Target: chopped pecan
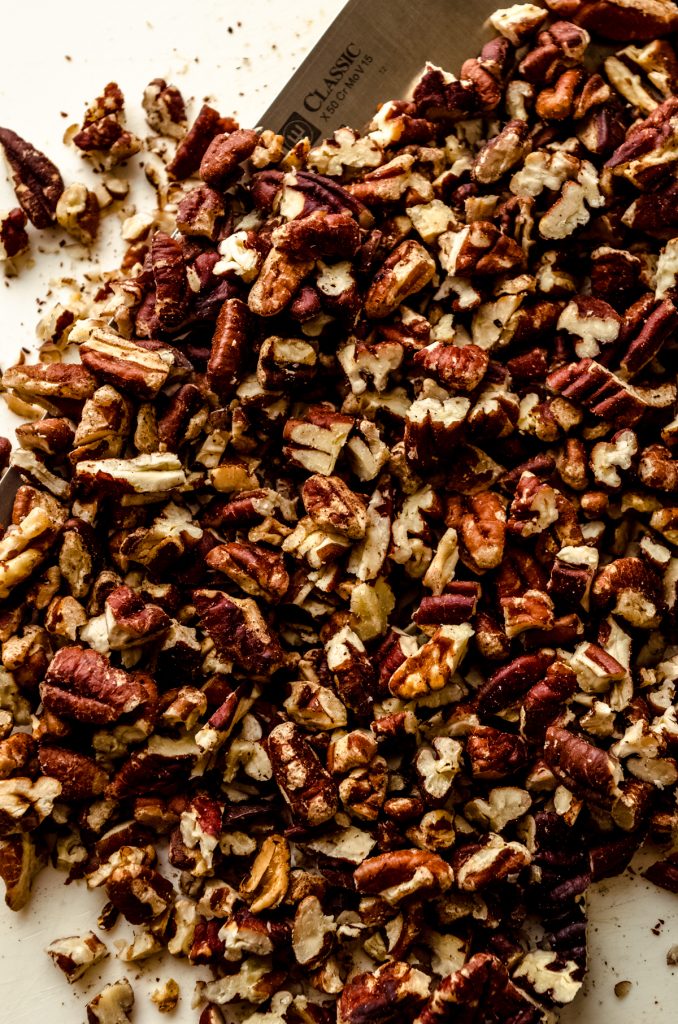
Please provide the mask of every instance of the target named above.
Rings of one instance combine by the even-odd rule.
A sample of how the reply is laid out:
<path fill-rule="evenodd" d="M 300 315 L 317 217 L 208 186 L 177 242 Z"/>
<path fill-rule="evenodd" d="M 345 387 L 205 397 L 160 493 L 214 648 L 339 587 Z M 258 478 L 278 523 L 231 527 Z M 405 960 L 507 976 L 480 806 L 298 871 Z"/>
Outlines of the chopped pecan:
<path fill-rule="evenodd" d="M 18 207 L 11 210 L 0 213 L 0 260 L 12 259 L 26 251 L 29 247 L 30 243 L 29 237 L 25 229 L 27 221 L 26 215 L 22 209 Z"/>
<path fill-rule="evenodd" d="M 273 246 L 266 257 L 256 280 L 249 293 L 248 300 L 249 309 L 258 316 L 267 317 L 273 316 L 283 311 L 289 304 L 305 279 L 314 268 L 314 260 L 306 258 L 293 259 Z"/>
<path fill-rule="evenodd" d="M 237 126 L 231 119 L 224 118 L 213 108 L 205 104 L 201 108 L 195 120 L 178 145 L 175 155 L 168 165 L 167 169 L 169 174 L 176 179 L 183 180 L 191 176 L 200 166 L 203 157 L 213 138 L 222 132 L 234 130 Z"/>
<path fill-rule="evenodd" d="M 354 872 L 355 885 L 362 894 L 378 895 L 389 903 L 397 904 L 402 900 L 417 894 L 421 897 L 446 892 L 452 884 L 454 876 L 450 865 L 437 854 L 419 850 L 398 850 L 367 859 Z"/>
<path fill-rule="evenodd" d="M 61 649 L 53 658 L 41 687 L 41 694 L 44 706 L 58 716 L 89 724 L 103 724 L 117 721 L 122 717 L 144 707 L 156 699 L 155 685 L 148 676 L 137 673 L 129 673 L 111 666 L 105 656 L 95 651 L 76 646 Z"/>
<path fill-rule="evenodd" d="M 13 176 L 15 193 L 19 202 L 27 217 L 36 228 L 46 228 L 55 222 L 58 202 L 64 190 L 64 184 L 60 173 L 54 164 L 40 151 L 9 129 L 0 128 L 0 144 L 3 148 Z"/>
<path fill-rule="evenodd" d="M 232 542 L 212 548 L 207 557 L 207 564 L 230 577 L 248 594 L 269 600 L 282 600 L 289 587 L 290 580 L 281 556 L 254 544 Z"/>
<path fill-rule="evenodd" d="M 365 314 L 372 319 L 381 319 L 389 315 L 400 303 L 426 286 L 435 272 L 435 262 L 428 253 L 419 243 L 410 240 L 402 243 L 388 258 L 374 279 L 365 300 Z"/>
<path fill-rule="evenodd" d="M 406 700 L 421 698 L 441 689 L 450 683 L 458 666 L 463 659 L 469 642 L 474 632 L 470 625 L 464 623 L 456 626 L 442 626 L 434 634 L 419 650 L 398 667 L 389 680 L 389 689 L 394 695 Z"/>
<path fill-rule="evenodd" d="M 560 780 L 574 792 L 586 797 L 593 802 L 600 802 L 604 804 L 619 795 L 619 786 L 622 776 L 621 766 L 616 758 L 590 743 L 585 739 L 554 723 L 546 731 L 544 751 L 544 758 L 547 764 Z"/>
<path fill-rule="evenodd" d="M 164 79 L 158 78 L 151 81 L 144 91 L 142 104 L 146 115 L 146 119 L 150 127 L 159 134 L 181 139 L 186 133 L 187 124 L 185 104 L 180 91 L 176 86 L 168 85 Z"/>
<path fill-rule="evenodd" d="M 268 736 L 266 744 L 276 782 L 291 811 L 294 820 L 303 825 L 312 827 L 320 825 L 334 817 L 338 806 L 338 792 L 335 782 L 322 766 L 318 758 L 304 737 L 292 722 L 277 725 Z"/>
<path fill-rule="evenodd" d="M 200 175 L 207 185 L 222 191 L 237 180 L 243 172 L 241 165 L 253 152 L 258 140 L 258 134 L 251 130 L 237 129 L 229 133 L 218 134 L 212 138 L 201 160 L 200 167 Z"/>
<path fill-rule="evenodd" d="M 32 885 L 36 875 L 44 865 L 45 859 L 41 854 L 32 836 L 26 833 L 9 835 L 0 839 L 0 876 L 5 884 L 5 901 L 10 910 L 19 911 L 25 906 L 30 897 Z"/>
<path fill-rule="evenodd" d="M 106 946 L 97 937 L 92 931 L 81 935 L 71 936 L 53 941 L 47 948 L 47 952 L 54 962 L 64 973 L 69 983 L 79 980 L 89 969 L 99 963 L 108 953 Z"/>
<path fill-rule="evenodd" d="M 384 1024 L 393 1019 L 394 1013 L 410 1015 L 415 1012 L 427 998 L 430 988 L 430 979 L 426 974 L 404 962 L 392 961 L 381 966 L 373 973 L 358 974 L 350 980 L 344 988 L 339 1001 L 337 1024 L 365 1024 L 369 1021 L 375 1024 Z"/>
<path fill-rule="evenodd" d="M 87 1016 L 88 1024 L 127 1024 L 134 1005 L 134 993 L 128 980 L 124 978 L 105 986 L 87 1005 Z"/>
<path fill-rule="evenodd" d="M 143 398 L 153 398 L 168 379 L 171 363 L 163 357 L 163 350 L 155 351 L 118 336 L 111 328 L 93 322 L 85 335 L 81 337 L 80 353 L 83 364 L 95 376 L 121 390 Z"/>
<path fill-rule="evenodd" d="M 669 34 L 678 28 L 678 11 L 670 0 L 636 0 L 631 4 L 622 0 L 548 0 L 548 7 L 557 14 L 561 13 L 577 24 L 608 39 L 624 41 L 637 40 L 647 40 Z"/>

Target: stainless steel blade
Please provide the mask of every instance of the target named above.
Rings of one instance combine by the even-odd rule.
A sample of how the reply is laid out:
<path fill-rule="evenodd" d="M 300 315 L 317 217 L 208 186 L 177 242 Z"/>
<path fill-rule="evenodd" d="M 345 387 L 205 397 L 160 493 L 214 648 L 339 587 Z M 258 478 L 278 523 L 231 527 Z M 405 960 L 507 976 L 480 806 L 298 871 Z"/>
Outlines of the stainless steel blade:
<path fill-rule="evenodd" d="M 261 125 L 282 133 L 289 148 L 306 135 L 313 141 L 330 134 L 337 126 L 350 125 L 360 128 L 370 120 L 380 102 L 405 96 L 427 59 L 455 73 L 467 57 L 474 56 L 489 34 L 485 26 L 486 20 L 499 5 L 498 0 L 348 0 L 345 6 L 262 117 Z M 0 480 L 0 525 L 10 522 L 13 501 L 22 478 L 15 469 L 9 468 Z"/>
<path fill-rule="evenodd" d="M 263 116 L 261 124 L 282 133 L 289 147 L 307 134 L 313 141 L 329 134 L 338 126 L 349 125 L 360 128 L 371 118 L 379 102 L 404 97 L 427 60 L 456 73 L 466 58 L 474 56 L 490 34 L 485 27 L 486 20 L 501 4 L 496 0 L 350 0 Z"/>

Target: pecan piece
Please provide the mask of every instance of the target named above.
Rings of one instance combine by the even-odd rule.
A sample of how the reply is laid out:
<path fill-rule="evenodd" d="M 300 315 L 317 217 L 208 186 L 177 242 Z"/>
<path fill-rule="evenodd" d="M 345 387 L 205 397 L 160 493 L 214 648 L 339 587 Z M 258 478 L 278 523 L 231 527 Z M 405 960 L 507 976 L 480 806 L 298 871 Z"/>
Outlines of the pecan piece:
<path fill-rule="evenodd" d="M 189 291 L 182 245 L 164 232 L 158 231 L 153 237 L 151 245 L 151 259 L 155 288 L 155 314 L 161 327 L 165 329 L 175 328 L 180 324 L 186 313 L 189 297 Z"/>
<path fill-rule="evenodd" d="M 211 187 L 223 191 L 243 174 L 242 164 L 253 153 L 259 137 L 257 131 L 238 129 L 229 133 L 215 135 L 210 142 L 202 158 L 200 165 L 200 174 L 204 182 Z"/>
<path fill-rule="evenodd" d="M 643 41 L 670 34 L 678 29 L 678 10 L 671 0 L 618 0 L 548 0 L 548 7 L 557 14 L 561 13 L 573 22 L 608 39 L 623 41 L 639 40 Z"/>
<path fill-rule="evenodd" d="M 172 85 L 168 85 L 164 79 L 158 78 L 151 81 L 144 91 L 142 105 L 146 115 L 146 119 L 150 127 L 159 134 L 179 139 L 185 135 L 187 126 L 186 110 L 183 98 L 178 88 Z"/>
<path fill-rule="evenodd" d="M 66 800 L 81 800 L 92 799 L 102 794 L 109 780 L 106 773 L 93 758 L 81 753 L 63 748 L 44 745 L 40 746 L 39 757 L 40 765 L 44 775 L 55 779 L 61 784 L 61 797 Z"/>
<path fill-rule="evenodd" d="M 41 694 L 44 706 L 58 716 L 89 724 L 104 724 L 118 721 L 121 717 L 139 709 L 155 700 L 155 686 L 149 677 L 136 673 L 131 674 L 111 666 L 105 656 L 95 651 L 76 646 L 61 649 L 53 658 L 41 687 Z"/>
<path fill-rule="evenodd" d="M 302 488 L 302 500 L 309 516 L 319 526 L 329 528 L 353 540 L 360 540 L 366 535 L 368 525 L 367 508 L 362 496 L 352 491 L 339 477 L 313 475 L 306 480 Z"/>
<path fill-rule="evenodd" d="M 224 118 L 213 108 L 205 104 L 201 108 L 194 122 L 180 142 L 173 158 L 167 166 L 168 173 L 177 180 L 183 180 L 190 177 L 197 170 L 208 147 L 214 137 L 220 133 L 234 130 L 237 126 L 232 119 Z"/>
<path fill-rule="evenodd" d="M 106 947 L 91 930 L 83 935 L 75 935 L 55 940 L 47 947 L 46 952 L 65 975 L 67 980 L 71 984 L 80 979 L 89 969 L 97 964 L 109 954 Z"/>
<path fill-rule="evenodd" d="M 88 1024 L 127 1024 L 134 1005 L 134 994 L 128 979 L 122 979 L 107 985 L 87 1005 L 87 1018 Z"/>
<path fill-rule="evenodd" d="M 289 806 L 294 820 L 303 826 L 312 827 L 320 825 L 334 817 L 338 807 L 338 791 L 335 782 L 322 766 L 316 754 L 296 726 L 289 721 L 275 727 L 265 741 L 277 785 Z"/>
<path fill-rule="evenodd" d="M 207 372 L 207 377 L 211 387 L 222 398 L 227 399 L 235 388 L 241 374 L 248 347 L 248 309 L 244 302 L 237 298 L 230 298 L 223 303 L 218 315 L 212 340 Z"/>
<path fill-rule="evenodd" d="M 83 365 L 97 377 L 113 386 L 142 398 L 151 398 L 156 395 L 167 379 L 171 367 L 162 350 L 156 351 L 120 337 L 109 327 L 93 322 L 88 328 L 82 327 L 83 335 L 77 339 L 81 340 L 80 353 Z"/>
<path fill-rule="evenodd" d="M 5 902 L 10 910 L 19 911 L 26 905 L 30 897 L 33 880 L 44 865 L 45 859 L 38 849 L 31 834 L 22 833 L 0 838 L 0 876 L 5 884 Z"/>
<path fill-rule="evenodd" d="M 365 313 L 371 319 L 384 319 L 408 297 L 418 292 L 428 284 L 435 272 L 435 262 L 426 250 L 418 242 L 410 240 L 401 244 L 388 258 L 373 280 L 365 300 Z"/>
<path fill-rule="evenodd" d="M 241 542 L 233 542 L 216 546 L 209 551 L 206 561 L 210 567 L 224 573 L 251 596 L 277 601 L 282 599 L 289 588 L 290 580 L 281 555 L 254 544 Z"/>
<path fill-rule="evenodd" d="M 275 229 L 272 236 L 273 245 L 280 251 L 296 259 L 313 259 L 345 260 L 354 256 L 360 244 L 360 233 L 358 225 L 350 212 L 330 213 L 323 210 L 315 210 L 306 217 L 293 220 Z"/>
<path fill-rule="evenodd" d="M 450 865 L 437 854 L 425 851 L 411 849 L 394 851 L 371 858 L 363 862 L 354 872 L 355 885 L 360 893 L 378 895 L 389 903 L 397 904 L 402 900 L 417 894 L 421 897 L 442 893 L 448 890 L 452 884 L 454 876 Z"/>
<path fill-rule="evenodd" d="M 283 653 L 279 640 L 269 627 L 255 602 L 251 598 L 241 599 L 222 594 L 196 593 L 196 602 L 200 612 L 203 627 L 211 638 L 222 657 L 228 661 L 233 660 L 247 671 L 268 676 L 275 672 L 283 663 Z"/>
<path fill-rule="evenodd" d="M 388 1024 L 398 1017 L 402 1019 L 409 1018 L 427 998 L 430 990 L 430 979 L 426 974 L 404 962 L 392 961 L 381 966 L 373 973 L 368 972 L 356 975 L 346 984 L 340 997 L 337 1014 L 337 1024 Z"/>
<path fill-rule="evenodd" d="M 249 309 L 258 316 L 267 317 L 273 316 L 283 311 L 289 304 L 305 279 L 314 268 L 314 261 L 308 258 L 294 259 L 273 247 L 266 257 L 255 283 L 249 292 L 248 301 Z"/>
<path fill-rule="evenodd" d="M 473 635 L 474 631 L 468 623 L 453 626 L 443 626 L 434 633 L 433 637 L 396 669 L 389 681 L 389 688 L 392 694 L 404 700 L 411 700 L 427 696 L 431 693 L 441 689 L 450 683 L 458 666 L 463 659 L 470 639 Z"/>
<path fill-rule="evenodd" d="M 481 845 L 470 844 L 461 848 L 454 858 L 456 883 L 461 890 L 473 892 L 504 880 L 509 876 L 517 874 L 531 863 L 531 855 L 525 846 L 517 842 L 508 842 L 498 835 L 491 833 Z"/>
<path fill-rule="evenodd" d="M 557 777 L 571 790 L 594 803 L 608 803 L 619 795 L 619 786 L 622 776 L 621 766 L 617 758 L 596 747 L 585 739 L 556 724 L 551 724 L 545 732 L 544 760 Z"/>
<path fill-rule="evenodd" d="M 58 202 L 64 190 L 64 184 L 60 173 L 54 164 L 42 153 L 11 130 L 0 127 L 0 144 L 3 148 L 12 172 L 16 196 L 27 217 L 36 228 L 46 228 L 55 222 Z"/>
<path fill-rule="evenodd" d="M 26 214 L 18 207 L 0 214 L 0 260 L 11 259 L 26 251 L 29 247 L 30 243 L 29 237 L 25 229 L 27 221 Z"/>

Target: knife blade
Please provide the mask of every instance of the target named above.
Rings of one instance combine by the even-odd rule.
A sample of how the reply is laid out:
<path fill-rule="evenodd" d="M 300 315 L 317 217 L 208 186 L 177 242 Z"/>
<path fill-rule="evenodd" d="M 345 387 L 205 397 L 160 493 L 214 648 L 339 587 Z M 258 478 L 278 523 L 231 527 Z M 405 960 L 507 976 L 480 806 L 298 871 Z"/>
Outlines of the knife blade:
<path fill-rule="evenodd" d="M 474 56 L 488 35 L 484 22 L 498 6 L 498 0 L 349 0 L 261 118 L 261 125 L 282 134 L 288 149 L 306 135 L 314 142 L 344 124 L 360 128 L 370 120 L 379 102 L 405 97 L 427 60 L 454 72 L 468 56 Z M 14 499 L 22 480 L 20 473 L 11 466 L 0 479 L 0 526 L 10 522 Z"/>
<path fill-rule="evenodd" d="M 289 148 L 306 135 L 314 142 L 343 124 L 361 128 L 374 115 L 378 102 L 405 97 L 427 60 L 456 73 L 466 58 L 475 56 L 482 44 L 490 36 L 484 22 L 500 5 L 496 0 L 349 0 L 264 115 L 261 124 L 282 134 Z"/>

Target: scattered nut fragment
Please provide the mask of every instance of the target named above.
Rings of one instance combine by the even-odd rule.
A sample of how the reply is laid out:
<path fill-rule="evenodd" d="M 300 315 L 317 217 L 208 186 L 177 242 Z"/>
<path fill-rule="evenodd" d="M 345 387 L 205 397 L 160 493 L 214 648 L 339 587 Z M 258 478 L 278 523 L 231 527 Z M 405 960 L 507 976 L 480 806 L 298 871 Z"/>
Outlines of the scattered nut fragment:
<path fill-rule="evenodd" d="M 69 983 L 73 983 L 80 978 L 91 968 L 108 955 L 107 947 L 97 937 L 92 931 L 80 936 L 73 936 L 53 941 L 47 948 L 47 953 L 64 973 Z"/>
<path fill-rule="evenodd" d="M 60 197 L 56 209 L 56 218 L 59 224 L 78 241 L 85 245 L 91 245 L 95 239 L 98 231 L 100 215 L 100 208 L 96 195 L 81 184 L 74 184 L 67 187 Z"/>
<path fill-rule="evenodd" d="M 17 207 L 11 210 L 0 213 L 0 260 L 9 260 L 23 253 L 29 248 L 30 242 L 29 237 L 25 229 L 27 221 L 26 215 L 22 209 Z"/>
<path fill-rule="evenodd" d="M 134 1004 L 134 994 L 128 979 L 122 979 L 105 986 L 87 1005 L 87 1016 L 88 1024 L 128 1024 Z"/>
<path fill-rule="evenodd" d="M 158 1008 L 159 1012 L 164 1013 L 170 1013 L 175 1009 L 178 1003 L 180 995 L 180 989 L 178 984 L 173 978 L 169 978 L 161 985 L 155 988 L 151 994 L 151 1000 Z"/>

